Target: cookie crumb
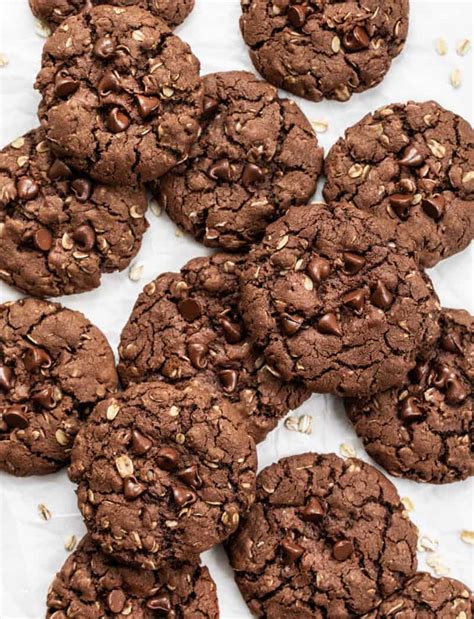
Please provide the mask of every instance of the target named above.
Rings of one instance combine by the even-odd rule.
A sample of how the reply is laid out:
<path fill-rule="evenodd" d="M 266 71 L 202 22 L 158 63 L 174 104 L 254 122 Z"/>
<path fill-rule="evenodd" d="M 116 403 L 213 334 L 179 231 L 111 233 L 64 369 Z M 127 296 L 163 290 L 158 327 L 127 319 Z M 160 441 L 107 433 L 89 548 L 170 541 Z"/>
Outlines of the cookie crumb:
<path fill-rule="evenodd" d="M 77 541 L 77 539 L 75 535 L 71 535 L 66 538 L 65 542 L 64 547 L 66 551 L 71 552 L 73 551 L 76 545 Z"/>
<path fill-rule="evenodd" d="M 52 515 L 50 511 L 45 504 L 42 503 L 38 505 L 38 511 L 40 516 L 43 520 L 48 521 L 51 519 Z"/>
<path fill-rule="evenodd" d="M 461 540 L 465 543 L 468 544 L 474 544 L 474 531 L 467 530 L 463 530 L 460 535 Z"/>
<path fill-rule="evenodd" d="M 458 45 L 456 49 L 458 55 L 463 56 L 464 56 L 470 51 L 471 47 L 471 43 L 470 39 L 464 38 L 466 39 L 461 40 Z"/>
<path fill-rule="evenodd" d="M 435 47 L 438 54 L 442 56 L 446 55 L 448 50 L 446 42 L 444 38 L 443 37 L 439 37 L 436 41 Z"/>

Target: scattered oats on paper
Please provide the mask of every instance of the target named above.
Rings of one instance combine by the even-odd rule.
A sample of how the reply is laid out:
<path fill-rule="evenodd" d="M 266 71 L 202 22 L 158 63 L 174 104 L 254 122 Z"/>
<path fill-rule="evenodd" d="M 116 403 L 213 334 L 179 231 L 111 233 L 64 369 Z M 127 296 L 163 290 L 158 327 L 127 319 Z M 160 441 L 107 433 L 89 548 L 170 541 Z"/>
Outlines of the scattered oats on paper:
<path fill-rule="evenodd" d="M 312 432 L 312 417 L 308 415 L 303 415 L 299 417 L 290 417 L 285 420 L 285 426 L 288 430 L 302 433 L 310 435 Z"/>
<path fill-rule="evenodd" d="M 405 508 L 407 512 L 410 512 L 414 510 L 414 504 L 412 500 L 408 497 L 403 497 L 401 500 L 401 501 Z"/>
<path fill-rule="evenodd" d="M 313 127 L 317 133 L 323 133 L 327 131 L 329 127 L 329 124 L 327 120 L 323 119 L 317 119 L 311 122 L 311 123 Z"/>
<path fill-rule="evenodd" d="M 135 263 L 130 266 L 128 273 L 128 276 L 131 281 L 136 282 L 137 282 L 142 278 L 144 270 L 144 265 L 141 263 Z"/>
<path fill-rule="evenodd" d="M 6 54 L 0 53 L 0 68 L 7 66 L 9 64 L 9 60 Z"/>
<path fill-rule="evenodd" d="M 51 519 L 52 515 L 50 511 L 46 506 L 46 505 L 42 503 L 38 505 L 38 511 L 40 516 L 43 520 L 47 521 Z"/>
<path fill-rule="evenodd" d="M 463 530 L 460 535 L 461 540 L 465 543 L 470 544 L 474 544 L 474 531 L 467 530 Z"/>
<path fill-rule="evenodd" d="M 420 552 L 435 552 L 438 547 L 438 541 L 426 535 L 422 535 L 419 539 L 417 545 L 417 550 Z"/>
<path fill-rule="evenodd" d="M 51 29 L 44 23 L 38 20 L 37 19 L 35 27 L 35 31 L 37 35 L 43 38 L 48 38 L 51 34 Z"/>
<path fill-rule="evenodd" d="M 451 73 L 450 77 L 450 81 L 453 88 L 457 89 L 461 86 L 462 82 L 461 71 L 458 69 L 454 69 Z"/>
<path fill-rule="evenodd" d="M 156 217 L 160 217 L 162 213 L 162 210 L 157 201 L 158 200 L 152 199 L 149 205 L 150 209 L 152 212 Z"/>
<path fill-rule="evenodd" d="M 66 551 L 71 552 L 73 551 L 76 545 L 77 541 L 77 539 L 75 535 L 71 535 L 67 537 L 65 542 L 64 547 Z"/>
<path fill-rule="evenodd" d="M 442 56 L 446 55 L 448 50 L 447 47 L 446 41 L 443 37 L 439 37 L 436 41 L 435 47 L 438 54 Z"/>
<path fill-rule="evenodd" d="M 425 560 L 427 565 L 432 568 L 436 575 L 443 576 L 450 574 L 450 570 L 442 561 L 441 556 L 437 553 L 433 553 L 429 552 Z"/>
<path fill-rule="evenodd" d="M 351 445 L 344 443 L 340 445 L 340 452 L 343 457 L 348 458 L 353 458 L 357 456 L 357 452 L 356 451 Z"/>
<path fill-rule="evenodd" d="M 465 39 L 461 40 L 458 45 L 456 49 L 458 55 L 463 56 L 464 56 L 470 51 L 471 47 L 471 42 L 469 39 L 465 38 Z"/>

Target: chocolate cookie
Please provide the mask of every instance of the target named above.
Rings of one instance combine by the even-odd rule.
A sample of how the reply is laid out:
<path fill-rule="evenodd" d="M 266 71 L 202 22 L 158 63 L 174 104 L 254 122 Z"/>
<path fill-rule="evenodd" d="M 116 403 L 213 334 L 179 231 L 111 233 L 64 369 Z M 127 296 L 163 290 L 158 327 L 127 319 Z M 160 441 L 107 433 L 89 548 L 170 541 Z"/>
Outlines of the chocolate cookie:
<path fill-rule="evenodd" d="M 382 602 L 378 609 L 366 615 L 366 619 L 470 619 L 473 615 L 473 600 L 471 591 L 463 584 L 456 580 L 444 577 L 438 579 L 426 573 L 419 573 L 404 585 L 403 589 Z"/>
<path fill-rule="evenodd" d="M 117 388 L 117 378 L 112 350 L 103 334 L 80 313 L 63 308 L 58 304 L 30 298 L 0 305 L 0 469 L 17 476 L 40 475 L 57 471 L 69 461 L 73 441 L 80 427 L 94 404 Z"/>
<path fill-rule="evenodd" d="M 401 52 L 408 32 L 409 0 L 354 0 L 350 1 L 330 0 L 241 0 L 243 13 L 240 24 L 243 37 L 250 49 L 250 56 L 256 68 L 270 83 L 313 101 L 319 101 L 324 98 L 347 101 L 354 92 L 362 92 L 380 83 L 389 69 L 393 58 Z"/>
<path fill-rule="evenodd" d="M 165 619 L 218 619 L 219 611 L 215 584 L 206 567 L 188 563 L 175 565 L 155 571 L 126 567 L 117 563 L 96 548 L 88 535 L 80 543 L 77 549 L 67 560 L 56 576 L 48 592 L 46 619 L 66 619 L 70 617 L 76 617 L 84 619 L 97 619 L 123 617 L 130 617 L 134 619 L 152 619 L 158 617 Z"/>
<path fill-rule="evenodd" d="M 71 479 L 79 484 L 78 503 L 92 537 L 102 550 L 121 562 L 149 569 L 159 569 L 174 560 L 190 560 L 229 536 L 237 527 L 241 515 L 246 512 L 254 499 L 257 460 L 254 441 L 248 435 L 232 405 L 213 390 L 212 386 L 197 380 L 177 387 L 163 383 L 146 383 L 129 387 L 125 392 L 102 402 L 97 406 L 75 441 L 70 470 Z"/>
<path fill-rule="evenodd" d="M 417 242 L 421 265 L 428 267 L 435 265 L 438 261 L 464 249 L 474 237 L 474 131 L 467 121 L 431 101 L 424 103 L 393 104 L 367 115 L 358 123 L 346 131 L 344 136 L 330 149 L 325 166 L 327 181 L 323 194 L 328 201 L 345 199 L 359 208 L 395 222 Z"/>
<path fill-rule="evenodd" d="M 62 0 L 29 0 L 30 6 L 33 13 L 37 18 L 47 23 L 49 27 L 53 30 L 67 18 L 78 13 L 84 9 L 89 9 L 93 6 L 101 4 L 107 4 L 119 7 L 126 7 L 132 5 L 136 5 L 149 11 L 166 22 L 172 29 L 182 23 L 192 10 L 194 6 L 194 0 L 106 0 Z"/>
<path fill-rule="evenodd" d="M 464 479 L 474 474 L 474 459 L 471 449 L 470 432 L 473 424 L 474 362 L 474 318 L 464 311 L 444 309 L 440 317 L 441 337 L 427 358 L 419 360 L 414 370 L 409 372 L 409 384 L 380 393 L 368 400 L 346 400 L 346 409 L 357 433 L 362 439 L 369 455 L 393 475 L 431 483 L 448 483 Z"/>
<path fill-rule="evenodd" d="M 322 455 L 308 453 L 283 459 L 263 470 L 257 478 L 257 499 L 235 535 L 230 539 L 227 548 L 238 586 L 250 609 L 256 616 L 274 619 L 346 618 L 360 616 L 376 607 L 382 599 L 397 590 L 415 573 L 417 564 L 416 554 L 417 534 L 415 526 L 407 519 L 395 487 L 373 467 L 356 459 L 344 460 L 333 454 Z"/>
<path fill-rule="evenodd" d="M 55 154 L 71 165 L 103 183 L 128 185 L 153 180 L 162 175 L 184 158 L 197 137 L 203 97 L 202 83 L 199 74 L 199 63 L 188 46 L 172 33 L 163 21 L 135 6 L 124 8 L 101 5 L 66 19 L 47 41 L 43 49 L 42 68 L 34 85 L 42 94 L 39 116 Z"/>
<path fill-rule="evenodd" d="M 99 286 L 102 273 L 125 269 L 140 248 L 142 236 L 148 225 L 144 216 L 147 208 L 147 193 L 142 189 L 96 185 L 88 178 L 78 174 L 51 153 L 43 131 L 37 128 L 11 143 L 0 152 L 0 278 L 27 293 L 36 296 L 56 296 L 87 291 Z"/>
<path fill-rule="evenodd" d="M 393 224 L 346 205 L 317 204 L 289 209 L 286 215 L 268 227 L 262 244 L 253 248 L 242 272 L 242 312 L 250 334 L 263 349 L 267 360 L 284 379 L 300 378 L 309 389 L 318 392 L 360 396 L 377 392 L 405 382 L 407 372 L 415 366 L 416 356 L 434 344 L 439 332 L 438 323 L 439 303 L 428 278 L 418 267 L 413 257 L 414 243 Z"/>
<path fill-rule="evenodd" d="M 261 350 L 251 342 L 245 331 L 238 308 L 239 294 L 238 272 L 245 260 L 246 255 L 219 253 L 209 257 L 196 258 L 183 267 L 180 273 L 165 273 L 145 287 L 121 335 L 119 373 L 123 383 L 162 379 L 177 384 L 194 377 L 206 380 L 238 407 L 249 433 L 257 441 L 261 441 L 286 413 L 302 404 L 311 394 L 296 381 L 284 383 L 274 369 L 265 364 Z"/>
<path fill-rule="evenodd" d="M 293 101 L 280 99 L 274 87 L 257 79 L 253 74 L 243 71 L 210 74 L 204 78 L 205 110 L 200 137 L 192 148 L 188 159 L 161 179 L 157 189 L 159 202 L 176 223 L 206 245 L 234 250 L 245 247 L 261 238 L 267 225 L 280 216 L 291 206 L 306 204 L 315 192 L 318 177 L 322 168 L 323 154 L 310 123 Z"/>

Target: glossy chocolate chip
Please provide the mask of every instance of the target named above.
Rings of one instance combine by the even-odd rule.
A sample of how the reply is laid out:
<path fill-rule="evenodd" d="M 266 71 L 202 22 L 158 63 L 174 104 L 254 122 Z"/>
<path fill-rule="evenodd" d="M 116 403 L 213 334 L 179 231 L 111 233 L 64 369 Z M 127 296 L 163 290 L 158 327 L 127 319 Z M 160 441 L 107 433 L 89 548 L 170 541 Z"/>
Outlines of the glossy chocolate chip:
<path fill-rule="evenodd" d="M 35 199 L 38 195 L 40 189 L 38 184 L 33 180 L 27 177 L 23 177 L 18 181 L 16 185 L 18 196 L 21 200 L 27 201 Z"/>
<path fill-rule="evenodd" d="M 216 162 L 209 170 L 209 174 L 211 178 L 216 179 L 220 179 L 226 181 L 230 181 L 231 175 L 231 171 L 229 162 L 227 159 L 223 159 Z"/>
<path fill-rule="evenodd" d="M 410 380 L 416 384 L 421 384 L 428 376 L 430 369 L 430 364 L 427 362 L 419 362 L 414 369 L 409 372 L 409 376 Z"/>
<path fill-rule="evenodd" d="M 99 82 L 98 87 L 99 95 L 103 97 L 113 92 L 120 92 L 121 86 L 120 78 L 116 72 L 112 71 L 106 71 Z"/>
<path fill-rule="evenodd" d="M 468 397 L 470 392 L 466 389 L 464 387 L 458 378 L 448 380 L 447 384 L 446 395 L 446 401 L 451 404 L 456 405 L 463 403 Z"/>
<path fill-rule="evenodd" d="M 13 384 L 13 372 L 11 368 L 0 363 L 0 387 L 4 392 L 8 392 L 11 388 Z"/>
<path fill-rule="evenodd" d="M 178 468 L 179 460 L 179 456 L 178 452 L 174 449 L 170 447 L 164 447 L 159 449 L 156 457 L 156 461 L 159 468 L 168 471 L 172 471 Z"/>
<path fill-rule="evenodd" d="M 462 353 L 462 345 L 460 337 L 457 333 L 449 333 L 445 335 L 440 339 L 440 344 L 443 349 L 448 352 L 455 353 Z"/>
<path fill-rule="evenodd" d="M 71 170 L 65 163 L 58 159 L 56 159 L 50 167 L 48 171 L 48 177 L 52 180 L 57 180 L 68 179 L 72 174 Z"/>
<path fill-rule="evenodd" d="M 72 233 L 72 237 L 79 250 L 84 251 L 89 251 L 95 246 L 96 237 L 94 229 L 90 226 L 86 224 L 77 227 Z"/>
<path fill-rule="evenodd" d="M 32 400 L 41 407 L 50 410 L 56 407 L 57 401 L 57 395 L 53 386 L 48 385 L 36 391 L 32 396 Z"/>
<path fill-rule="evenodd" d="M 305 549 L 291 539 L 285 539 L 281 544 L 281 548 L 283 556 L 283 562 L 288 565 L 293 564 L 302 556 Z"/>
<path fill-rule="evenodd" d="M 41 348 L 37 347 L 28 347 L 25 352 L 23 356 L 23 362 L 25 367 L 27 371 L 32 372 L 37 370 L 41 368 L 48 368 L 51 366 L 52 362 L 51 358 L 45 350 Z"/>
<path fill-rule="evenodd" d="M 209 350 L 208 345 L 197 342 L 192 342 L 187 346 L 188 355 L 192 365 L 197 369 L 204 369 L 207 365 L 207 355 Z"/>
<path fill-rule="evenodd" d="M 94 48 L 94 54 L 103 60 L 112 58 L 115 54 L 116 50 L 116 45 L 114 41 L 109 37 L 102 37 L 95 43 Z"/>
<path fill-rule="evenodd" d="M 244 336 L 244 331 L 243 326 L 239 323 L 233 322 L 226 317 L 221 317 L 220 321 L 224 334 L 225 339 L 228 343 L 235 344 L 241 342 Z"/>
<path fill-rule="evenodd" d="M 445 209 L 445 198 L 441 195 L 432 195 L 434 196 L 427 197 L 422 200 L 422 208 L 425 213 L 431 218 L 437 221 L 441 219 L 444 213 Z"/>
<path fill-rule="evenodd" d="M 366 30 L 361 26 L 356 25 L 352 31 L 345 33 L 342 41 L 345 48 L 350 52 L 363 50 L 368 48 L 370 44 L 371 39 Z"/>
<path fill-rule="evenodd" d="M 160 105 L 160 99 L 156 97 L 153 97 L 141 95 L 136 96 L 138 110 L 139 114 L 142 118 L 146 118 L 152 114 Z"/>
<path fill-rule="evenodd" d="M 203 109 L 203 116 L 204 118 L 208 118 L 218 109 L 218 105 L 219 105 L 217 100 L 209 96 L 205 96 L 204 98 Z"/>
<path fill-rule="evenodd" d="M 122 110 L 118 107 L 113 107 L 110 111 L 107 117 L 106 123 L 109 130 L 113 133 L 117 134 L 125 131 L 129 127 L 130 123 L 130 119 L 128 115 Z"/>
<path fill-rule="evenodd" d="M 355 274 L 359 272 L 364 266 L 366 262 L 364 257 L 352 252 L 344 252 L 343 256 L 344 266 L 344 272 L 351 274 Z"/>
<path fill-rule="evenodd" d="M 330 275 L 331 271 L 331 266 L 330 262 L 326 259 L 321 257 L 315 257 L 309 262 L 307 269 L 308 274 L 314 283 L 319 284 Z"/>
<path fill-rule="evenodd" d="M 287 15 L 288 15 L 288 19 L 292 26 L 296 28 L 300 28 L 305 24 L 308 13 L 308 8 L 305 6 L 300 4 L 298 5 L 293 5 L 289 7 Z"/>
<path fill-rule="evenodd" d="M 150 610 L 157 611 L 161 611 L 168 614 L 171 609 L 171 603 L 169 595 L 165 593 L 163 593 L 147 600 L 146 607 Z"/>
<path fill-rule="evenodd" d="M 126 600 L 126 597 L 123 591 L 119 589 L 115 589 L 110 591 L 107 597 L 107 604 L 111 612 L 115 614 L 119 614 L 124 608 Z"/>
<path fill-rule="evenodd" d="M 365 304 L 365 300 L 366 294 L 364 289 L 358 289 L 346 294 L 343 298 L 343 304 L 353 309 L 356 313 L 361 312 Z"/>
<path fill-rule="evenodd" d="M 123 489 L 124 495 L 126 499 L 131 500 L 138 498 L 145 490 L 145 486 L 138 481 L 135 476 L 126 476 L 123 481 Z"/>
<path fill-rule="evenodd" d="M 23 429 L 28 428 L 27 407 L 23 405 L 19 405 L 15 404 L 10 406 L 3 410 L 3 420 L 7 425 L 9 429 Z"/>
<path fill-rule="evenodd" d="M 409 218 L 412 207 L 413 195 L 407 194 L 394 194 L 389 197 L 390 204 L 393 210 L 400 219 L 405 220 Z"/>
<path fill-rule="evenodd" d="M 183 487 L 177 487 L 172 489 L 174 500 L 180 509 L 192 504 L 198 499 L 195 493 L 187 488 Z"/>
<path fill-rule="evenodd" d="M 199 489 L 202 485 L 202 480 L 199 475 L 198 469 L 196 465 L 193 465 L 189 467 L 180 471 L 176 474 L 177 478 L 185 483 L 195 489 Z"/>
<path fill-rule="evenodd" d="M 419 405 L 419 400 L 414 397 L 408 397 L 404 400 L 403 400 L 400 406 L 400 417 L 404 422 L 409 423 L 415 422 L 421 420 L 424 416 L 423 412 Z"/>
<path fill-rule="evenodd" d="M 350 541 L 346 540 L 342 540 L 335 543 L 332 550 L 333 557 L 338 561 L 344 561 L 351 557 L 353 553 L 354 549 L 353 545 Z"/>
<path fill-rule="evenodd" d="M 67 75 L 59 75 L 55 83 L 55 94 L 60 97 L 64 98 L 72 94 L 78 90 L 79 86 L 79 82 L 71 77 Z"/>
<path fill-rule="evenodd" d="M 147 437 L 142 434 L 137 430 L 133 430 L 131 437 L 131 448 L 133 453 L 137 455 L 142 455 L 148 452 L 152 446 L 152 441 Z"/>
<path fill-rule="evenodd" d="M 324 517 L 325 513 L 325 509 L 321 503 L 316 497 L 312 497 L 304 508 L 301 512 L 301 519 L 306 522 L 310 522 L 316 524 L 321 522 Z"/>
<path fill-rule="evenodd" d="M 432 384 L 439 389 L 442 389 L 448 386 L 448 381 L 457 379 L 457 375 L 455 371 L 448 366 L 443 364 L 438 364 L 435 370 L 431 380 Z"/>
<path fill-rule="evenodd" d="M 379 308 L 385 310 L 389 308 L 393 304 L 394 298 L 393 294 L 389 291 L 383 282 L 379 280 L 376 285 L 371 295 L 371 300 L 374 305 Z"/>
<path fill-rule="evenodd" d="M 71 187 L 76 197 L 79 202 L 85 202 L 91 197 L 92 193 L 92 182 L 88 179 L 82 178 L 78 178 L 71 182 Z"/>
<path fill-rule="evenodd" d="M 186 298 L 181 300 L 178 304 L 178 308 L 182 316 L 186 321 L 191 322 L 201 317 L 202 313 L 202 309 L 200 304 L 197 300 L 190 298 Z"/>
<path fill-rule="evenodd" d="M 51 248 L 53 243 L 53 239 L 51 233 L 45 228 L 40 228 L 34 232 L 33 237 L 33 243 L 34 247 L 40 251 L 44 252 L 48 252 Z"/>
<path fill-rule="evenodd" d="M 422 154 L 415 145 L 407 145 L 402 152 L 402 157 L 399 161 L 400 164 L 407 167 L 418 167 L 422 166 L 425 160 Z"/>
<path fill-rule="evenodd" d="M 293 336 L 299 331 L 302 326 L 304 321 L 303 318 L 295 316 L 291 316 L 287 314 L 284 314 L 281 319 L 281 323 L 284 333 L 289 336 Z"/>
<path fill-rule="evenodd" d="M 223 388 L 224 392 L 229 393 L 233 393 L 237 387 L 238 381 L 238 371 L 230 369 L 219 371 L 218 376 Z"/>
<path fill-rule="evenodd" d="M 265 179 L 265 175 L 263 171 L 260 167 L 255 164 L 249 163 L 244 168 L 242 175 L 242 184 L 246 187 L 252 186 L 257 183 L 263 182 Z"/>
<path fill-rule="evenodd" d="M 342 332 L 337 315 L 331 312 L 326 314 L 318 321 L 317 325 L 317 329 L 321 334 L 340 336 L 342 335 Z"/>

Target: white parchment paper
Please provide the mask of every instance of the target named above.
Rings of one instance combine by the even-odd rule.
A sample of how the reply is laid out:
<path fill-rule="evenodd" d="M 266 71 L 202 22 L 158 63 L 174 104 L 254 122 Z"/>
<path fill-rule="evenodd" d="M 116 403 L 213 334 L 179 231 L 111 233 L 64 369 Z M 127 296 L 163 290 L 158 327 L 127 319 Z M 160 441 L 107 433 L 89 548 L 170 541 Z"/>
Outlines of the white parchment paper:
<path fill-rule="evenodd" d="M 349 103 L 297 101 L 311 120 L 327 119 L 330 129 L 318 137 L 327 151 L 344 130 L 368 112 L 382 105 L 399 101 L 437 99 L 441 104 L 465 117 L 472 123 L 473 81 L 472 51 L 462 58 L 455 51 L 458 42 L 473 35 L 473 0 L 412 0 L 411 30 L 405 51 L 394 63 L 382 85 L 363 94 L 354 96 Z M 45 614 L 45 597 L 49 583 L 66 558 L 65 541 L 73 533 L 80 539 L 84 530 L 75 502 L 74 488 L 64 472 L 45 477 L 18 479 L 0 473 L 0 619 L 40 619 Z M 150 227 L 136 262 L 144 264 L 143 278 L 136 284 L 128 279 L 127 272 L 105 276 L 101 288 L 93 292 L 59 299 L 68 307 L 81 311 L 105 333 L 116 351 L 121 330 L 143 285 L 163 272 L 178 270 L 191 257 L 206 254 L 205 248 L 186 237 L 176 235 L 176 227 L 164 215 L 159 218 L 149 213 Z M 0 0 L 0 53 L 8 57 L 9 65 L 0 69 L 0 147 L 37 125 L 36 112 L 38 97 L 32 87 L 39 66 L 43 40 L 35 31 L 35 22 L 29 11 L 27 0 Z M 459 540 L 462 529 L 474 529 L 473 515 L 474 485 L 469 481 L 440 487 L 393 479 L 401 495 L 410 498 L 414 507 L 411 515 L 421 532 L 438 541 L 440 559 L 452 576 L 474 586 L 473 548 Z M 240 13 L 239 0 L 196 0 L 195 11 L 177 33 L 190 44 L 201 61 L 203 73 L 235 69 L 253 69 L 237 25 Z M 354 432 L 345 419 L 340 401 L 332 397 L 315 395 L 294 414 L 307 414 L 313 417 L 313 434 L 307 435 L 288 431 L 282 424 L 259 448 L 260 469 L 282 457 L 311 450 L 339 453 L 342 443 L 352 446 L 361 458 L 369 460 Z M 430 273 L 444 306 L 465 308 L 474 313 L 473 282 L 473 248 L 436 266 Z M 216 580 L 222 619 L 250 618 L 249 613 L 236 587 L 224 553 L 219 547 L 202 556 Z M 14 290 L 0 282 L 0 303 L 20 297 Z M 442 57 L 436 54 L 433 42 L 442 35 L 448 44 L 448 54 Z M 456 90 L 449 83 L 450 72 L 457 68 L 462 72 L 462 86 Z M 47 523 L 37 514 L 40 502 L 47 505 L 53 517 Z M 419 555 L 419 569 L 429 569 L 425 561 L 429 555 L 425 552 Z"/>

